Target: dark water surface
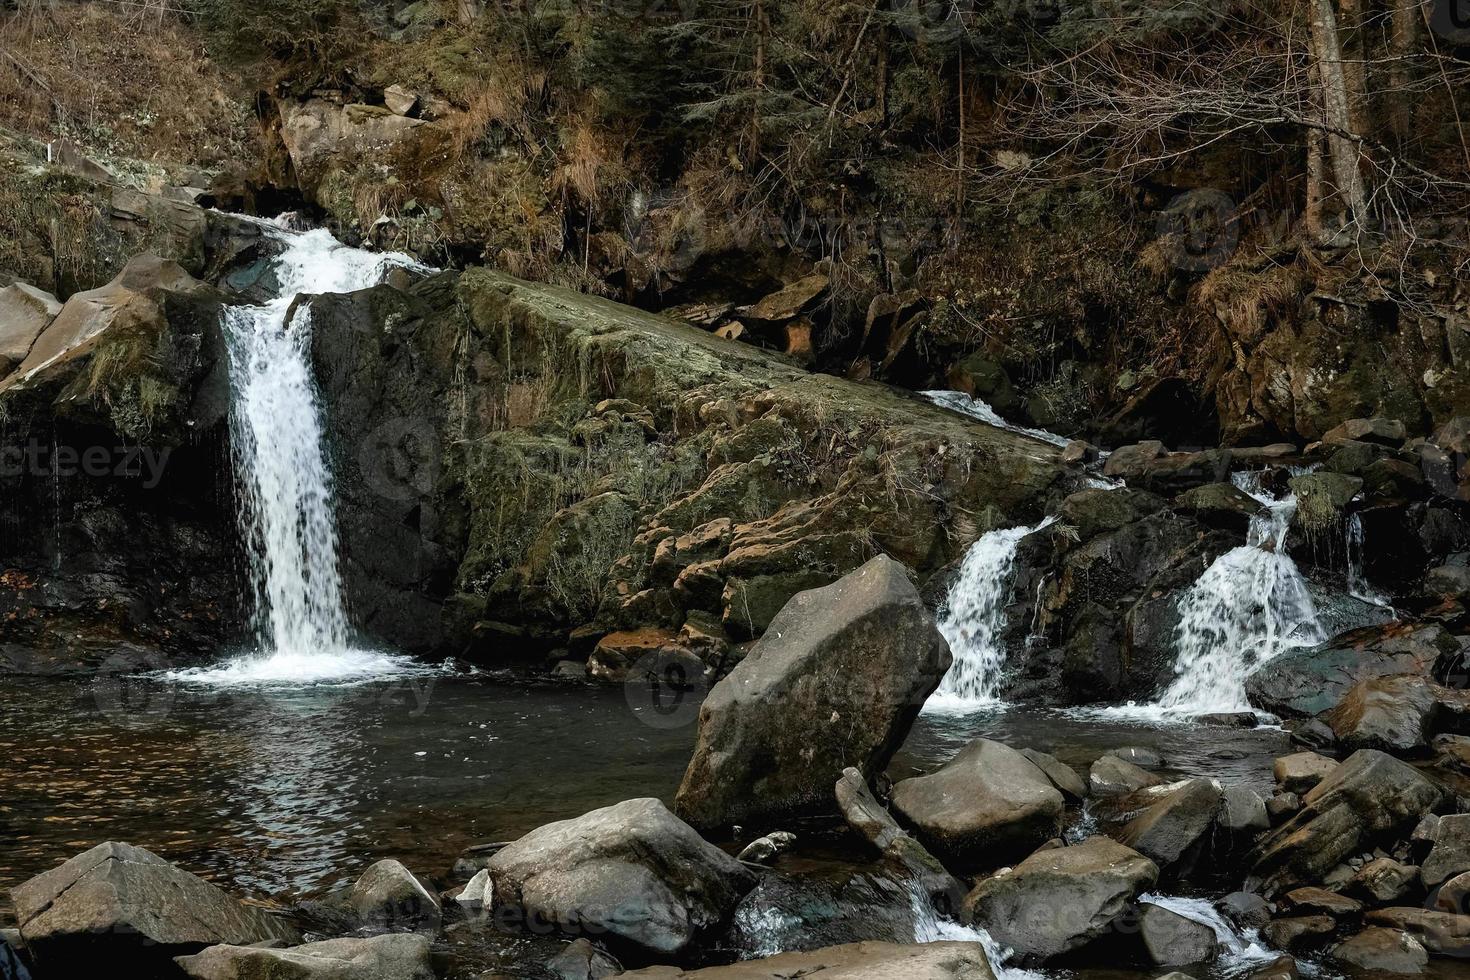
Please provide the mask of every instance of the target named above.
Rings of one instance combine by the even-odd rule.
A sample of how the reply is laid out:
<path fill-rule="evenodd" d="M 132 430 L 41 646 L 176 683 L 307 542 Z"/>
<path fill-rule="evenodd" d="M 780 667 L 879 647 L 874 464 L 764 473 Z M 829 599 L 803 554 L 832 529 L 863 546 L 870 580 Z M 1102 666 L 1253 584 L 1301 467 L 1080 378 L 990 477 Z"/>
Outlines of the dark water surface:
<path fill-rule="evenodd" d="M 372 861 L 389 855 L 430 876 L 443 876 L 460 850 L 473 843 L 514 837 L 536 826 L 638 795 L 672 798 L 694 743 L 694 710 L 665 717 L 620 689 L 515 685 L 460 673 L 397 677 L 352 686 L 214 688 L 139 679 L 68 680 L 12 677 L 0 681 L 0 907 L 9 906 L 5 889 L 101 841 L 115 839 L 141 845 L 242 893 L 278 896 L 308 893 L 354 877 Z M 978 734 L 1054 752 L 1081 771 L 1106 749 L 1126 744 L 1154 746 L 1168 758 L 1171 771 L 1270 786 L 1270 760 L 1287 746 L 1280 732 L 1089 720 L 1049 711 L 1014 709 L 962 717 L 924 715 L 890 770 L 895 779 L 933 767 Z"/>

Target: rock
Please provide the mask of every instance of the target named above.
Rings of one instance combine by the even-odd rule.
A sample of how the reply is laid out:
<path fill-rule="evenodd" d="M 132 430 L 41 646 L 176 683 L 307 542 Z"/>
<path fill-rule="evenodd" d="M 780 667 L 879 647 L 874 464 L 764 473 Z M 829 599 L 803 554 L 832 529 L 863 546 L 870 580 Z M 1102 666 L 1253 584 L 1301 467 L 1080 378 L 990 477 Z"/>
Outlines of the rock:
<path fill-rule="evenodd" d="M 965 900 L 965 919 L 986 930 L 1000 945 L 1011 948 L 1024 962 L 1039 962 L 1079 948 L 1108 932 L 1139 895 L 1154 885 L 1158 878 L 1158 867 L 1142 855 L 1105 837 L 1092 837 L 1071 846 L 1038 851 L 1012 869 L 980 882 Z"/>
<path fill-rule="evenodd" d="M 625 681 L 633 667 L 645 657 L 658 654 L 667 648 L 672 648 L 676 641 L 673 633 L 667 629 L 650 627 L 633 630 L 619 631 L 608 634 L 599 640 L 587 663 L 587 673 L 594 678 L 613 683 L 621 683 Z M 704 666 L 701 661 L 696 676 L 702 675 Z"/>
<path fill-rule="evenodd" d="M 882 770 L 905 737 L 924 700 L 934 690 L 952 661 L 948 647 L 900 564 L 881 555 L 830 586 L 803 592 L 791 598 L 747 657 L 711 690 L 700 711 L 697 744 L 676 798 L 676 810 L 697 827 L 760 823 L 833 810 L 833 785 L 850 764 L 868 776 Z"/>
<path fill-rule="evenodd" d="M 384 90 L 384 103 L 390 111 L 399 116 L 409 116 L 417 106 L 419 100 L 417 95 L 403 86 L 395 83 Z"/>
<path fill-rule="evenodd" d="M 904 872 L 946 910 L 964 893 L 964 888 L 923 845 L 903 830 L 873 795 L 860 771 L 849 766 L 835 785 L 835 796 L 848 826 L 866 840 L 889 862 Z"/>
<path fill-rule="evenodd" d="M 652 967 L 623 974 L 625 980 L 788 980 L 799 977 L 822 976 L 838 980 L 987 980 L 995 980 L 983 946 L 978 943 L 944 941 L 917 945 L 874 942 L 861 942 L 807 952 L 795 952 L 723 966 L 687 970 L 668 966 Z"/>
<path fill-rule="evenodd" d="M 245 906 L 215 886 L 172 865 L 147 850 L 123 843 L 109 842 L 97 846 L 12 889 L 11 896 L 25 947 L 43 976 L 89 976 L 101 962 L 121 975 L 147 976 L 170 971 L 172 958 L 219 944 L 243 945 L 296 940 L 294 932 L 256 907 Z"/>
<path fill-rule="evenodd" d="M 928 914 L 907 883 L 881 873 L 853 872 L 844 869 L 808 868 L 798 874 L 764 873 L 759 883 L 737 906 L 728 935 L 718 940 L 718 946 L 736 951 L 741 957 L 768 956 L 780 952 L 805 951 L 861 941 L 913 942 L 921 913 Z"/>
<path fill-rule="evenodd" d="M 1205 713 L 1197 716 L 1198 722 L 1202 724 L 1241 729 L 1253 729 L 1260 726 L 1260 718 L 1255 712 L 1247 711 L 1238 711 L 1234 712 L 1217 712 Z"/>
<path fill-rule="evenodd" d="M 1430 569 L 1425 575 L 1423 590 L 1426 595 L 1434 597 L 1450 597 L 1459 598 L 1470 594 L 1470 566 L 1462 565 L 1444 565 Z"/>
<path fill-rule="evenodd" d="M 1426 889 L 1432 889 L 1448 879 L 1470 869 L 1470 814 L 1454 814 L 1441 817 L 1435 832 L 1433 846 L 1421 866 L 1421 879 Z"/>
<path fill-rule="evenodd" d="M 1019 752 L 1041 770 L 1066 799 L 1073 802 L 1079 802 L 1087 796 L 1087 786 L 1075 770 L 1063 763 L 1053 756 L 1030 748 L 1023 748 Z"/>
<path fill-rule="evenodd" d="M 0 289 L 0 380 L 9 375 L 14 368 L 24 361 L 36 339 L 60 312 L 62 306 L 51 294 L 23 282 L 17 282 Z"/>
<path fill-rule="evenodd" d="M 1232 785 L 1222 789 L 1222 805 L 1218 818 L 1221 827 L 1239 833 L 1246 833 L 1270 829 L 1271 824 L 1265 802 L 1258 793 L 1246 786 L 1240 785 Z"/>
<path fill-rule="evenodd" d="M 1298 723 L 1291 732 L 1291 741 L 1295 744 L 1303 746 L 1310 750 L 1317 751 L 1331 750 L 1335 747 L 1336 739 L 1330 727 L 1318 719 L 1312 718 Z"/>
<path fill-rule="evenodd" d="M 1221 792 L 1210 780 L 1193 778 L 1128 822 L 1116 835 L 1120 841 L 1149 857 L 1163 870 L 1175 869 L 1187 873 L 1199 849 L 1213 825 L 1221 804 Z"/>
<path fill-rule="evenodd" d="M 488 868 L 481 867 L 470 879 L 459 893 L 454 896 L 454 901 L 468 913 L 479 913 L 491 905 L 492 888 Z"/>
<path fill-rule="evenodd" d="M 1464 958 L 1470 955 L 1470 916 L 1412 907 L 1392 907 L 1368 912 L 1365 917 L 1367 924 L 1403 931 L 1417 939 L 1431 955 Z"/>
<path fill-rule="evenodd" d="M 1156 750 L 1142 746 L 1123 746 L 1111 750 L 1106 754 L 1143 769 L 1152 770 L 1162 768 L 1165 763 L 1164 757 Z"/>
<path fill-rule="evenodd" d="M 1470 872 L 1462 872 L 1443 882 L 1435 897 L 1434 909 L 1459 915 L 1470 915 Z M 1391 901 L 1399 896 L 1395 895 L 1385 901 Z"/>
<path fill-rule="evenodd" d="M 31 980 L 31 974 L 15 949 L 20 943 L 18 931 L 9 929 L 0 930 L 0 980 Z"/>
<path fill-rule="evenodd" d="M 1280 899 L 1280 908 L 1296 916 L 1327 915 L 1337 920 L 1352 919 L 1361 915 L 1363 910 L 1361 903 L 1349 898 L 1322 888 L 1312 887 L 1302 887 L 1287 892 Z"/>
<path fill-rule="evenodd" d="M 1084 440 L 1073 439 L 1063 449 L 1062 460 L 1065 464 L 1081 466 L 1095 462 L 1100 458 L 1100 451 L 1094 446 Z"/>
<path fill-rule="evenodd" d="M 1249 974 L 1247 980 L 1299 980 L 1300 976 L 1295 959 L 1290 956 L 1280 956 L 1266 966 Z"/>
<path fill-rule="evenodd" d="M 707 842 L 654 799 L 636 799 L 543 826 L 498 851 L 488 862 L 495 910 L 523 916 L 528 923 L 549 924 L 564 931 L 595 928 L 657 954 L 676 954 L 727 920 L 740 898 L 754 886 L 755 877 L 738 862 Z"/>
<path fill-rule="evenodd" d="M 1423 972 L 1428 963 L 1428 955 L 1422 944 L 1406 933 L 1381 927 L 1370 926 L 1341 943 L 1331 951 L 1332 959 L 1345 966 L 1378 974 L 1416 975 Z"/>
<path fill-rule="evenodd" d="M 946 375 L 946 379 L 951 388 L 985 402 L 1003 417 L 1013 417 L 1023 409 L 1023 400 L 1002 365 L 980 352 L 969 355 L 950 367 Z M 1069 460 L 1069 465 L 1077 460 Z"/>
<path fill-rule="evenodd" d="M 1376 418 L 1363 418 L 1348 420 L 1327 431 L 1320 439 L 1325 443 L 1335 443 L 1347 440 L 1373 443 L 1395 447 L 1401 446 L 1407 437 L 1406 427 L 1403 422 L 1396 419 Z"/>
<path fill-rule="evenodd" d="M 1301 800 L 1298 794 L 1292 793 L 1279 792 L 1271 797 L 1266 803 L 1267 813 L 1273 826 L 1278 825 L 1301 810 Z"/>
<path fill-rule="evenodd" d="M 1239 929 L 1261 929 L 1270 921 L 1274 910 L 1270 903 L 1258 895 L 1246 892 L 1233 892 L 1219 901 L 1219 910 L 1227 919 Z"/>
<path fill-rule="evenodd" d="M 346 899 L 360 923 L 365 927 L 390 931 L 425 932 L 432 935 L 439 931 L 442 915 L 438 900 L 409 870 L 396 860 L 386 859 L 373 864 L 355 883 Z"/>
<path fill-rule="evenodd" d="M 794 318 L 827 289 L 829 280 L 825 275 L 813 274 L 796 281 L 765 297 L 755 304 L 738 312 L 742 320 L 769 323 L 778 323 Z"/>
<path fill-rule="evenodd" d="M 1368 862 L 1355 872 L 1347 890 L 1376 905 L 1389 904 L 1403 897 L 1418 880 L 1419 870 L 1416 866 L 1401 863 L 1389 858 L 1378 858 Z"/>
<path fill-rule="evenodd" d="M 1262 931 L 1263 936 L 1274 948 L 1297 951 L 1321 946 L 1332 936 L 1336 928 L 1334 920 L 1326 915 L 1273 919 Z"/>
<path fill-rule="evenodd" d="M 976 739 L 933 774 L 902 780 L 893 789 L 892 805 L 904 822 L 913 828 L 920 841 L 948 865 L 964 870 L 994 867 L 1024 855 L 1062 831 L 1063 798 L 1045 773 L 1015 749 L 987 739 Z"/>
<path fill-rule="evenodd" d="M 782 831 L 775 831 L 751 842 L 737 855 L 737 860 L 757 864 L 769 864 L 778 856 L 793 847 L 796 842 L 796 835 Z"/>
<path fill-rule="evenodd" d="M 1265 513 L 1265 506 L 1230 482 L 1207 484 L 1187 491 L 1174 498 L 1175 509 L 1195 517 L 1207 525 L 1243 532 L 1247 530 L 1252 519 Z"/>
<path fill-rule="evenodd" d="M 1120 447 L 1112 452 L 1104 466 L 1104 475 L 1111 477 L 1127 479 L 1128 475 L 1141 473 L 1147 465 L 1156 460 L 1165 453 L 1163 443 L 1156 440 L 1147 440 L 1136 444 Z"/>
<path fill-rule="evenodd" d="M 1291 478 L 1288 484 L 1299 502 L 1292 522 L 1309 534 L 1325 532 L 1329 527 L 1340 526 L 1343 510 L 1363 486 L 1362 478 L 1327 472 L 1317 472 Z"/>
<path fill-rule="evenodd" d="M 1445 799 L 1444 791 L 1407 764 L 1376 750 L 1358 750 L 1304 796 L 1303 809 L 1264 838 L 1253 854 L 1251 875 L 1266 896 L 1301 885 L 1315 883 L 1343 860 L 1383 842 L 1391 842 L 1411 830 L 1425 814 L 1439 807 Z"/>
<path fill-rule="evenodd" d="M 1338 762 L 1313 752 L 1303 752 L 1277 758 L 1273 765 L 1273 775 L 1278 785 L 1287 792 L 1298 794 L 1306 793 L 1317 785 L 1337 768 Z"/>
<path fill-rule="evenodd" d="M 1210 926 L 1186 917 L 1160 905 L 1145 902 L 1140 905 L 1139 928 L 1144 946 L 1151 961 L 1158 966 L 1174 966 L 1204 963 L 1214 958 L 1218 945 L 1215 932 Z"/>
<path fill-rule="evenodd" d="M 1163 780 L 1137 766 L 1106 754 L 1095 761 L 1089 771 L 1089 785 L 1093 796 L 1107 797 L 1128 795 L 1146 787 L 1163 784 Z"/>
<path fill-rule="evenodd" d="M 311 943 L 286 949 L 270 949 L 236 945 L 216 945 L 194 955 L 177 957 L 176 963 L 191 980 L 276 980 L 289 977 L 293 980 L 435 980 L 430 964 L 430 940 L 422 935 L 393 934 L 366 938 L 343 938 Z"/>
<path fill-rule="evenodd" d="M 1161 445 L 1155 441 L 1117 449 L 1109 458 L 1104 467 L 1104 475 L 1122 479 L 1132 488 L 1168 495 L 1179 494 L 1193 488 L 1228 482 L 1232 456 L 1228 448 L 1195 453 L 1163 453 Z"/>
<path fill-rule="evenodd" d="M 573 941 L 561 952 L 547 962 L 546 967 L 561 980 L 600 980 L 621 975 L 623 971 L 620 963 L 606 952 L 594 946 L 585 937 Z"/>
<path fill-rule="evenodd" d="M 328 178 L 353 162 L 371 157 L 409 138 L 416 138 L 416 130 L 433 124 L 399 115 L 384 107 L 354 104 L 339 105 L 325 99 L 314 98 L 301 102 L 282 101 L 280 136 L 290 156 L 301 190 L 313 199 L 324 183 L 330 186 Z"/>
<path fill-rule="evenodd" d="M 1365 680 L 1354 686 L 1326 719 L 1341 745 L 1348 750 L 1370 748 L 1399 753 L 1407 753 L 1425 749 L 1440 727 L 1470 714 L 1470 694 L 1444 688 L 1423 676 L 1395 676 Z"/>

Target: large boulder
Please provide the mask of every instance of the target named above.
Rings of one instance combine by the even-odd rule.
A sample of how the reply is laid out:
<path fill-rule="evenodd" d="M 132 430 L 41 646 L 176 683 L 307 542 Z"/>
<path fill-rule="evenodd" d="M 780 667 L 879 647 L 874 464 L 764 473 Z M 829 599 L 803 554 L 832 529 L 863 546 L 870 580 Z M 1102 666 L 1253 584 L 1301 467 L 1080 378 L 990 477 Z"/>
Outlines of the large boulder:
<path fill-rule="evenodd" d="M 1412 767 L 1380 751 L 1364 749 L 1353 754 L 1304 796 L 1302 809 L 1261 841 L 1252 855 L 1251 877 L 1266 895 L 1307 884 L 1315 884 L 1348 857 L 1408 833 L 1424 815 L 1444 805 L 1446 792 Z"/>
<path fill-rule="evenodd" d="M 798 977 L 816 976 L 829 980 L 995 980 L 985 949 L 979 942 L 942 941 L 922 944 L 897 944 L 877 942 L 861 942 L 807 952 L 795 952 L 723 966 L 696 969 L 662 966 L 622 973 L 627 980 L 791 980 Z"/>
<path fill-rule="evenodd" d="M 22 938 L 37 967 L 56 977 L 92 975 L 99 967 L 123 976 L 177 976 L 172 959 L 219 944 L 245 945 L 296 939 L 293 931 L 259 909 L 242 904 L 217 887 L 178 868 L 144 848 L 107 841 L 14 888 L 11 893 Z"/>
<path fill-rule="evenodd" d="M 1140 906 L 1139 931 L 1150 960 L 1158 966 L 1174 966 L 1205 963 L 1214 958 L 1218 945 L 1216 933 L 1211 926 L 1187 917 L 1166 907 L 1146 902 Z"/>
<path fill-rule="evenodd" d="M 594 929 L 653 954 L 676 954 L 727 921 L 737 902 L 756 885 L 754 876 L 732 857 L 708 843 L 655 799 L 635 799 L 543 826 L 501 849 L 488 861 L 495 914 L 522 917 L 530 925 L 547 925 L 569 932 Z"/>
<path fill-rule="evenodd" d="M 400 931 L 437 933 L 441 923 L 442 913 L 438 899 L 398 860 L 384 859 L 371 866 L 354 884 L 348 896 L 348 903 L 361 927 L 396 932 Z"/>
<path fill-rule="evenodd" d="M 4 378 L 26 358 L 35 340 L 61 310 L 61 304 L 51 294 L 25 283 L 17 282 L 0 289 L 0 378 Z"/>
<path fill-rule="evenodd" d="M 365 938 L 343 938 L 311 943 L 287 949 L 267 949 L 235 945 L 217 945 L 190 956 L 179 957 L 176 962 L 190 980 L 356 980 L 433 980 L 434 974 L 430 966 L 430 939 L 419 935 L 396 934 Z"/>
<path fill-rule="evenodd" d="M 738 824 L 767 824 L 793 817 L 836 810 L 832 789 L 846 767 L 853 766 L 869 777 L 883 769 L 903 740 L 925 699 L 935 688 L 952 661 L 948 647 L 900 563 L 880 555 L 832 585 L 799 593 L 787 603 L 749 655 L 711 690 L 700 711 L 698 741 L 676 798 L 675 810 L 696 827 L 709 828 Z"/>
<path fill-rule="evenodd" d="M 893 789 L 892 803 L 899 816 L 914 829 L 919 839 L 947 864 L 962 870 L 994 867 L 1024 855 L 1060 833 L 1064 800 L 1047 775 L 1020 752 L 988 739 L 976 739 L 935 772 L 899 782 Z"/>
<path fill-rule="evenodd" d="M 1447 689 L 1422 676 L 1395 676 L 1369 679 L 1354 686 L 1326 718 L 1340 745 L 1349 750 L 1368 748 L 1400 753 L 1425 750 L 1434 735 L 1448 728 L 1460 728 L 1470 710 L 1470 693 Z"/>
<path fill-rule="evenodd" d="M 1144 856 L 1107 838 L 1093 837 L 1072 846 L 1039 850 L 1014 868 L 980 882 L 965 901 L 965 916 L 1025 961 L 1038 962 L 1080 948 L 1109 931 L 1127 912 L 1135 899 L 1158 881 L 1158 867 Z"/>
<path fill-rule="evenodd" d="M 1121 842 L 1147 856 L 1162 869 L 1187 873 L 1197 859 L 1221 808 L 1222 796 L 1220 788 L 1209 779 L 1191 779 L 1149 806 L 1123 826 L 1116 835 Z"/>

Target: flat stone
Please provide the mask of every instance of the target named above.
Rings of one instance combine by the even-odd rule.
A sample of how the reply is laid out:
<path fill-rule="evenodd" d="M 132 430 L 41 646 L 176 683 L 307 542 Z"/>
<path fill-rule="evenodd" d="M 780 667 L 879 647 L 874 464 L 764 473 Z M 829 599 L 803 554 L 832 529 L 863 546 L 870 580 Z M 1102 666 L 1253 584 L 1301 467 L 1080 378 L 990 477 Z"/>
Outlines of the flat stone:
<path fill-rule="evenodd" d="M 233 945 L 213 946 L 198 954 L 176 958 L 176 963 L 191 980 L 364 980 L 434 980 L 434 973 L 430 966 L 430 940 L 423 935 L 392 934 L 368 938 L 340 938 L 283 949 L 272 949 Z"/>
<path fill-rule="evenodd" d="M 1092 795 L 1102 797 L 1124 796 L 1151 786 L 1162 785 L 1165 781 L 1140 767 L 1111 755 L 1104 755 L 1094 762 L 1089 771 L 1089 783 Z"/>
<path fill-rule="evenodd" d="M 1327 431 L 1321 438 L 1323 443 L 1333 443 L 1349 440 L 1374 443 L 1396 447 L 1401 446 L 1407 437 L 1407 431 L 1403 422 L 1397 419 L 1377 418 L 1350 419 Z"/>
<path fill-rule="evenodd" d="M 390 931 L 419 931 L 437 935 L 442 919 L 441 909 L 436 897 L 398 860 L 386 859 L 373 864 L 353 885 L 347 900 L 362 926 Z"/>
<path fill-rule="evenodd" d="M 1312 887 L 1304 887 L 1290 890 L 1282 896 L 1280 903 L 1282 910 L 1295 916 L 1323 914 L 1337 919 L 1353 918 L 1362 914 L 1363 908 L 1360 902 L 1322 888 Z"/>
<path fill-rule="evenodd" d="M 1335 961 L 1346 966 L 1378 974 L 1415 975 L 1423 973 L 1428 964 L 1429 957 L 1425 948 L 1417 939 L 1400 931 L 1371 925 L 1332 949 L 1331 956 Z"/>
<path fill-rule="evenodd" d="M 980 943 L 943 941 L 917 945 L 876 942 L 862 942 L 805 952 L 784 953 L 777 956 L 702 969 L 687 969 L 671 966 L 652 967 L 621 974 L 627 980 L 792 980 L 803 977 L 821 977 L 836 980 L 996 980 L 983 947 Z"/>
<path fill-rule="evenodd" d="M 1337 767 L 1338 762 L 1314 752 L 1301 752 L 1277 758 L 1274 763 L 1273 772 L 1277 784 L 1287 792 L 1302 794 L 1312 789 Z"/>

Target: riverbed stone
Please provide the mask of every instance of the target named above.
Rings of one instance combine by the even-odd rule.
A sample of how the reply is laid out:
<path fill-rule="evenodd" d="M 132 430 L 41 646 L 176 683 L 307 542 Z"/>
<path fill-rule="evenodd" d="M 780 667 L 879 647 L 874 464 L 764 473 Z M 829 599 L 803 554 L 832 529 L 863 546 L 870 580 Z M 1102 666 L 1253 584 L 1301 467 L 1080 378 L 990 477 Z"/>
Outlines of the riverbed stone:
<path fill-rule="evenodd" d="M 1039 962 L 1079 948 L 1107 933 L 1128 911 L 1133 901 L 1157 882 L 1160 869 L 1147 857 L 1106 837 L 1094 836 L 1074 845 L 1040 850 L 1012 869 L 979 882 L 964 902 L 964 918 L 980 927 L 1026 962 Z"/>
<path fill-rule="evenodd" d="M 1251 877 L 1268 896 L 1297 886 L 1319 882 L 1324 875 L 1347 858 L 1381 843 L 1394 841 L 1411 830 L 1424 815 L 1442 806 L 1447 797 L 1444 790 L 1407 764 L 1377 750 L 1360 750 L 1344 761 L 1304 797 L 1302 810 L 1264 837 L 1252 855 Z"/>
<path fill-rule="evenodd" d="M 1418 940 L 1404 932 L 1377 926 L 1369 926 L 1331 950 L 1332 959 L 1345 966 L 1375 974 L 1418 975 L 1428 966 L 1428 953 Z"/>
<path fill-rule="evenodd" d="M 1074 769 L 1059 760 L 1054 756 L 1031 748 L 1024 748 L 1019 751 L 1042 771 L 1067 800 L 1078 803 L 1087 796 L 1087 785 Z"/>
<path fill-rule="evenodd" d="M 1362 681 L 1349 690 L 1341 703 L 1325 717 L 1342 747 L 1349 750 L 1370 748 L 1402 754 L 1423 751 L 1442 725 L 1456 725 L 1470 713 L 1470 694 L 1441 687 L 1425 676 L 1377 677 Z"/>
<path fill-rule="evenodd" d="M 1470 871 L 1457 874 L 1443 882 L 1435 896 L 1435 906 L 1437 910 L 1463 915 L 1470 913 Z"/>
<path fill-rule="evenodd" d="M 283 949 L 269 949 L 236 945 L 216 945 L 194 955 L 177 958 L 176 963 L 191 980 L 364 980 L 433 980 L 434 974 L 430 966 L 430 941 L 426 936 L 400 933 L 366 938 L 339 938 Z"/>
<path fill-rule="evenodd" d="M 922 704 L 948 669 L 952 659 L 947 645 L 901 564 L 882 554 L 830 586 L 799 593 L 788 602 L 746 658 L 712 689 L 700 710 L 697 744 L 676 798 L 675 811 L 700 828 L 769 823 L 792 817 L 835 811 L 833 787 L 845 768 L 855 765 L 867 778 L 882 770 L 905 737 Z"/>
<path fill-rule="evenodd" d="M 1347 889 L 1351 893 L 1375 905 L 1385 905 L 1396 901 L 1406 894 L 1417 882 L 1420 868 L 1413 865 L 1401 863 L 1391 858 L 1384 857 L 1369 861 L 1356 871 Z"/>
<path fill-rule="evenodd" d="M 561 980 L 603 980 L 622 974 L 621 964 L 607 952 L 598 948 L 584 937 L 575 940 L 559 953 L 546 962 L 547 969 Z"/>
<path fill-rule="evenodd" d="M 975 942 L 942 941 L 916 945 L 875 942 L 860 942 L 807 952 L 794 952 L 722 966 L 699 969 L 668 966 L 651 967 L 622 974 L 628 980 L 790 980 L 797 977 L 827 977 L 838 980 L 996 980 L 983 946 Z"/>
<path fill-rule="evenodd" d="M 1339 921 L 1360 916 L 1363 910 L 1361 903 L 1350 898 L 1323 888 L 1305 886 L 1285 893 L 1281 898 L 1279 904 L 1283 912 L 1296 916 L 1321 914 L 1331 916 Z"/>
<path fill-rule="evenodd" d="M 1106 797 L 1124 796 L 1145 788 L 1163 784 L 1164 780 L 1131 763 L 1122 760 L 1112 755 L 1104 755 L 1094 762 L 1089 771 L 1089 785 L 1093 796 Z"/>
<path fill-rule="evenodd" d="M 1249 833 L 1269 829 L 1271 825 L 1265 802 L 1255 790 L 1247 786 L 1237 784 L 1225 787 L 1221 791 L 1222 803 L 1218 818 L 1220 827 L 1238 833 Z"/>
<path fill-rule="evenodd" d="M 1403 931 L 1415 937 L 1431 955 L 1461 958 L 1470 957 L 1470 916 L 1414 907 L 1392 907 L 1370 911 L 1365 915 L 1367 925 L 1375 925 Z"/>
<path fill-rule="evenodd" d="M 1025 855 L 1061 832 L 1064 800 L 1045 773 L 1015 749 L 988 739 L 976 739 L 934 773 L 900 781 L 893 789 L 892 806 L 926 846 L 947 865 L 962 871 L 993 867 Z"/>
<path fill-rule="evenodd" d="M 438 933 L 442 918 L 441 906 L 434 895 L 398 860 L 384 859 L 371 866 L 354 884 L 346 900 L 363 927 L 396 932 L 400 931 Z"/>
<path fill-rule="evenodd" d="M 755 876 L 735 859 L 708 843 L 655 799 L 635 799 L 543 826 L 501 849 L 487 862 L 493 888 L 491 900 L 496 914 L 522 915 L 528 923 L 548 924 L 568 932 L 594 928 L 655 954 L 677 954 L 726 921 L 741 897 L 755 886 Z"/>
<path fill-rule="evenodd" d="M 1221 914 L 1240 929 L 1260 929 L 1271 919 L 1274 910 L 1272 905 L 1259 895 L 1247 892 L 1234 892 L 1227 895 L 1217 904 Z"/>
<path fill-rule="evenodd" d="M 170 970 L 172 958 L 222 943 L 245 944 L 296 940 L 294 931 L 259 909 L 244 905 L 216 886 L 178 868 L 142 847 L 107 841 L 18 886 L 10 891 L 21 935 L 38 968 L 58 977 L 90 975 L 98 965 L 140 976 Z"/>
<path fill-rule="evenodd" d="M 1151 961 L 1158 966 L 1180 966 L 1206 962 L 1214 958 L 1218 947 L 1218 941 L 1213 928 L 1162 906 L 1146 902 L 1140 906 L 1139 930 L 1146 951 Z"/>
<path fill-rule="evenodd" d="M 937 906 L 947 912 L 956 906 L 965 889 L 919 841 L 904 830 L 875 797 L 859 770 L 849 766 L 835 785 L 835 797 L 849 827 L 867 841 L 892 865 L 901 870 L 907 878 L 923 890 Z"/>
<path fill-rule="evenodd" d="M 1193 778 L 1130 820 L 1117 834 L 1119 840 L 1149 857 L 1162 869 L 1187 873 L 1213 825 L 1221 806 L 1221 792 L 1211 780 Z"/>
<path fill-rule="evenodd" d="M 1470 814 L 1442 815 L 1435 832 L 1433 846 L 1421 866 L 1421 879 L 1426 889 L 1431 889 L 1454 876 L 1470 870 Z"/>
<path fill-rule="evenodd" d="M 1273 774 L 1277 783 L 1284 791 L 1300 795 L 1312 789 L 1331 773 L 1339 765 L 1336 761 L 1314 752 L 1302 752 L 1276 758 L 1273 767 Z"/>
<path fill-rule="evenodd" d="M 1336 923 L 1331 917 L 1323 915 L 1309 916 L 1295 916 L 1274 919 L 1262 929 L 1262 935 L 1273 947 L 1294 952 L 1321 947 L 1336 931 Z"/>
<path fill-rule="evenodd" d="M 1332 428 L 1322 435 L 1321 441 L 1325 443 L 1336 443 L 1348 440 L 1372 443 L 1393 447 L 1402 445 L 1407 436 L 1405 424 L 1401 420 L 1377 417 L 1349 419 Z"/>

